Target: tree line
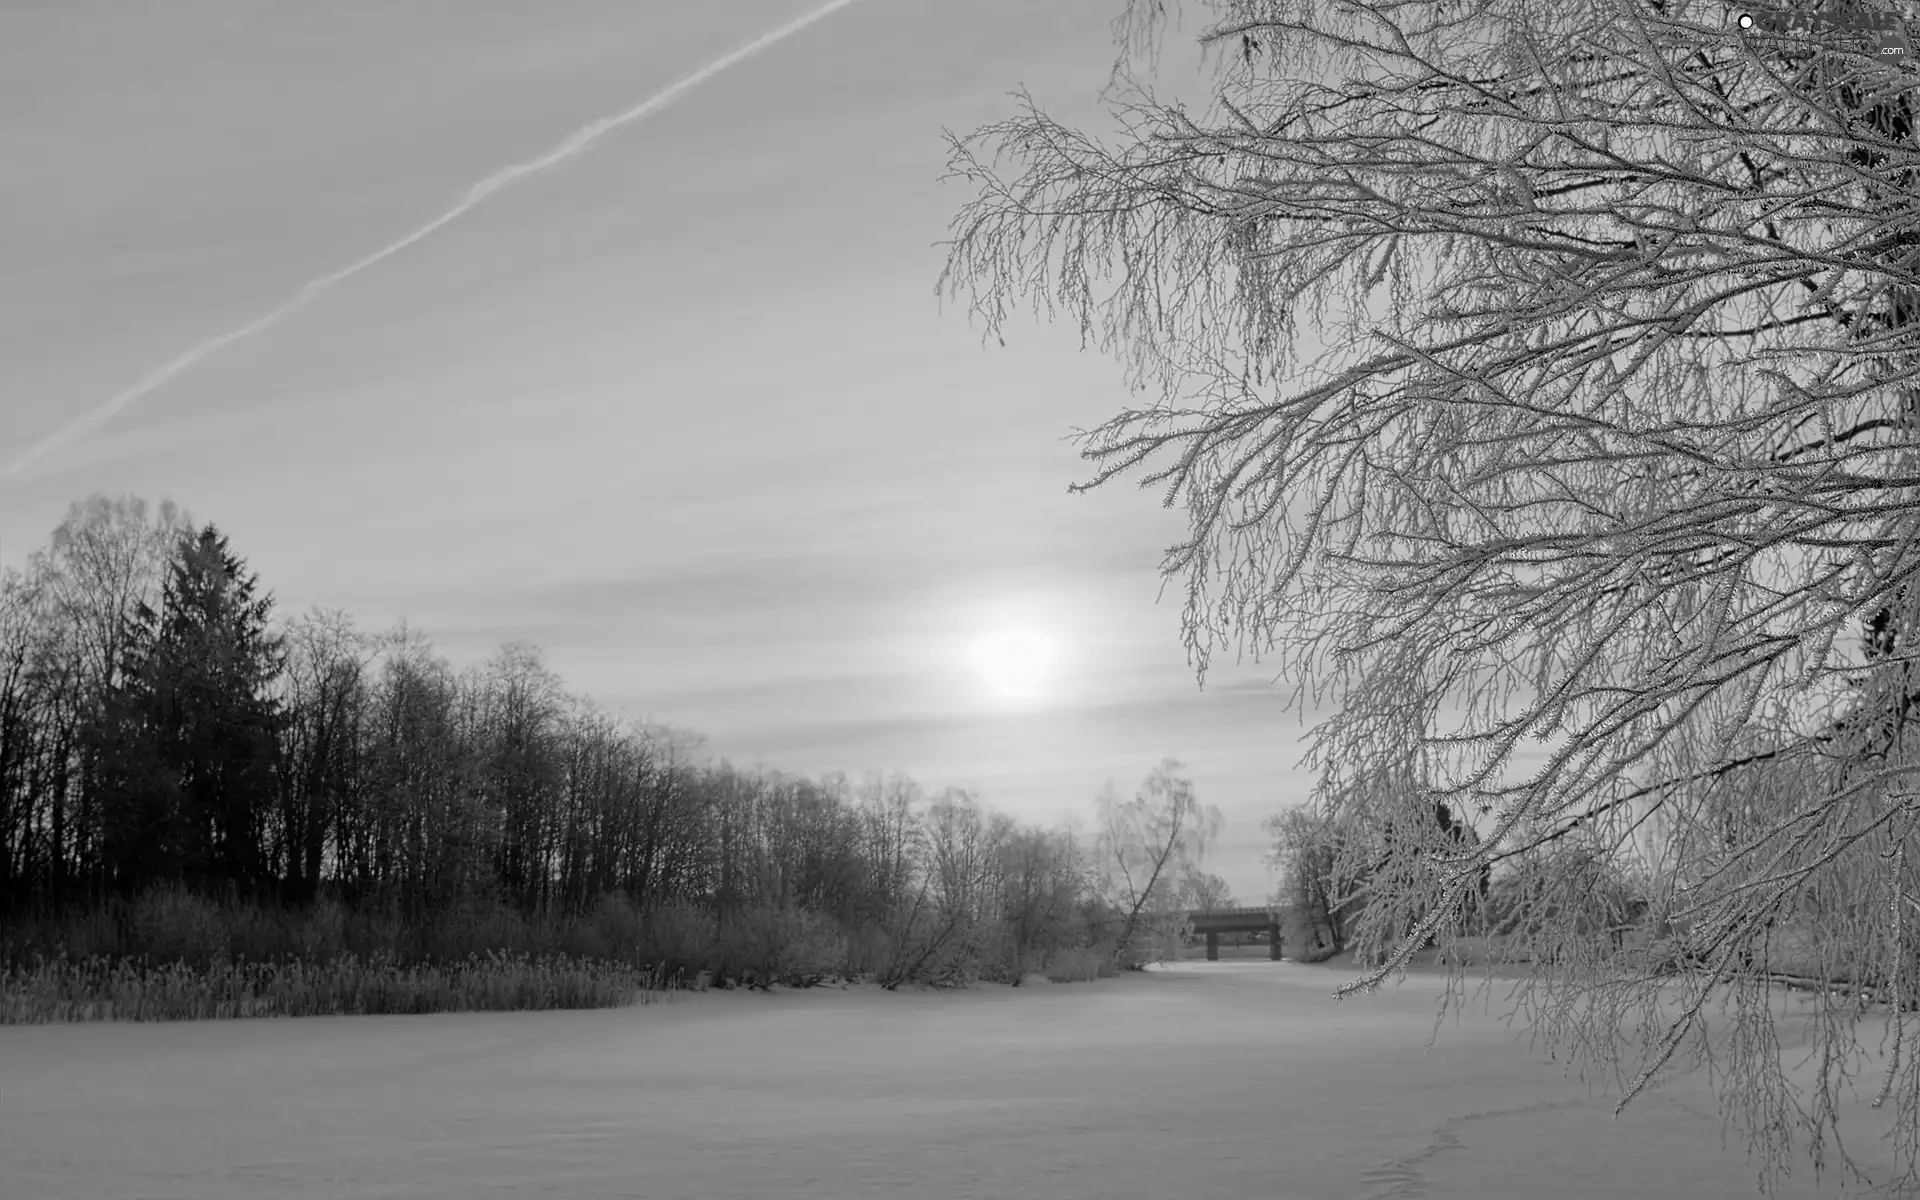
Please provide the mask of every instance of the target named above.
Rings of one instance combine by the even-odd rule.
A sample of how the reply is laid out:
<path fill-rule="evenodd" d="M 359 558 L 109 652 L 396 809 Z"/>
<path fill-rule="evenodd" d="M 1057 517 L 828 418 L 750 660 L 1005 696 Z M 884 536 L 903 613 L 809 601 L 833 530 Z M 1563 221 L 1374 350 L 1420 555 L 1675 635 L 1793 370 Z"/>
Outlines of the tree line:
<path fill-rule="evenodd" d="M 866 959 L 931 974 L 1014 976 L 1065 954 L 1120 957 L 1187 908 L 1231 900 L 1201 861 L 1220 824 L 1170 760 L 1155 770 L 1132 801 L 1103 793 L 1093 833 L 1025 826 L 951 787 L 929 797 L 904 774 L 810 778 L 701 760 L 694 735 L 624 720 L 569 692 L 531 644 L 508 643 L 484 663 L 457 671 L 412 627 L 369 635 L 341 611 L 316 609 L 285 621 L 226 535 L 168 505 L 95 496 L 71 509 L 46 546 L 0 578 L 0 917 L 101 905 L 171 888 L 226 904 L 304 909 L 322 900 L 411 922 L 482 904 L 540 917 L 584 914 L 611 895 L 646 913 L 682 906 L 734 924 L 782 913 L 808 913 Z"/>

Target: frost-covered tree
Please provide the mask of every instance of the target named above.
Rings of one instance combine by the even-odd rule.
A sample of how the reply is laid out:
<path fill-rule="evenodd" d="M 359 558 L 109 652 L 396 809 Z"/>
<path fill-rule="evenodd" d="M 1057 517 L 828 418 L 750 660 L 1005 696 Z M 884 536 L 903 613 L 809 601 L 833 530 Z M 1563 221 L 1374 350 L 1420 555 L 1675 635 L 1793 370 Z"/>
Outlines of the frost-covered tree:
<path fill-rule="evenodd" d="M 1181 908 L 1196 910 L 1204 910 L 1234 907 L 1236 903 L 1224 878 L 1196 867 L 1188 870 L 1182 878 L 1176 899 Z"/>
<path fill-rule="evenodd" d="M 1346 949 L 1363 897 L 1360 881 L 1347 876 L 1359 856 L 1343 853 L 1348 842 L 1350 821 L 1336 821 L 1305 808 L 1293 807 L 1269 817 L 1263 825 L 1272 843 L 1267 862 L 1279 873 L 1277 895 L 1287 914 L 1286 936 L 1296 961 L 1320 961 Z"/>
<path fill-rule="evenodd" d="M 1911 644 L 1920 621 L 1920 360 L 1914 79 L 1880 48 L 1905 22 L 1767 20 L 1744 31 L 1702 0 L 1215 1 L 1203 42 L 1215 50 L 1217 101 L 1205 112 L 1157 101 L 1139 71 L 1165 35 L 1166 0 L 1132 0 L 1112 96 L 1123 134 L 1111 145 L 1052 121 L 1037 106 L 952 143 L 954 171 L 976 194 L 957 215 L 943 285 L 999 334 L 1016 303 L 1065 314 L 1157 398 L 1081 435 L 1096 487 L 1128 474 L 1190 512 L 1191 534 L 1162 564 L 1187 590 L 1185 637 L 1201 677 L 1223 643 L 1275 659 L 1298 700 L 1336 702 L 1313 736 L 1320 812 L 1371 835 L 1347 840 L 1342 875 L 1372 881 L 1353 939 L 1381 963 L 1351 987 L 1372 988 L 1431 936 L 1452 937 L 1487 868 L 1515 869 L 1577 836 L 1583 860 L 1644 890 L 1628 904 L 1650 936 L 1613 938 L 1547 888 L 1519 887 L 1518 951 L 1556 966 L 1528 983 L 1537 1028 L 1634 1095 L 1683 1048 L 1704 1049 L 1710 999 L 1758 1000 L 1785 981 L 1818 987 L 1810 1041 L 1824 1077 L 1804 1094 L 1781 1078 L 1775 1008 L 1735 1003 L 1722 1094 L 1775 1167 L 1803 1135 L 1818 1156 L 1831 1140 L 1839 1076 L 1860 1068 L 1859 1026 L 1839 1017 L 1834 990 L 1889 1003 L 1896 1029 L 1884 1076 L 1910 1181 L 1920 1142 L 1920 1055 L 1900 1051 L 1900 1015 L 1920 994 L 1920 864 Z M 1478 840 L 1427 837 L 1437 798 L 1474 824 Z M 1594 1020 L 1638 1018 L 1643 1037 L 1586 1037 Z"/>
<path fill-rule="evenodd" d="M 1132 801 L 1121 801 L 1109 784 L 1096 799 L 1098 827 L 1094 850 L 1094 878 L 1098 893 L 1118 915 L 1117 952 L 1124 955 L 1137 949 L 1146 934 L 1163 940 L 1181 935 L 1187 925 L 1184 882 L 1198 872 L 1208 848 L 1216 841 L 1224 819 L 1216 806 L 1199 804 L 1192 782 L 1181 774 L 1181 762 L 1165 758 L 1150 772 Z"/>

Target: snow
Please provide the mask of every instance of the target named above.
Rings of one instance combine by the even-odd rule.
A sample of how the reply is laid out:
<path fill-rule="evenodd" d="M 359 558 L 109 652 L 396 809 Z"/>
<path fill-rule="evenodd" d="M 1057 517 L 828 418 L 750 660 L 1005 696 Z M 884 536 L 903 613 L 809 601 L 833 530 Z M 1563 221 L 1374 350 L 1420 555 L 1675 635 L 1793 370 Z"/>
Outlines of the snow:
<path fill-rule="evenodd" d="M 1758 1194 L 1736 1132 L 1722 1150 L 1720 1122 L 1703 1079 L 1679 1079 L 1610 1120 L 1611 1101 L 1527 1046 L 1525 1032 L 1475 1007 L 1427 1047 L 1442 979 L 1420 974 L 1340 1004 L 1329 992 L 1348 975 L 1325 967 L 1248 961 L 1186 964 L 1091 984 L 887 994 L 872 988 L 685 995 L 670 1003 L 603 1011 L 0 1028 L 0 1197 L 142 1200 L 286 1197 L 851 1198 L 875 1196 L 1031 1198 L 1496 1198 L 1747 1197 Z M 1871 1166 L 1890 1161 L 1862 1100 L 1842 1120 L 1853 1151 Z M 1780 1196 L 1841 1196 L 1838 1178 L 1797 1167 Z"/>

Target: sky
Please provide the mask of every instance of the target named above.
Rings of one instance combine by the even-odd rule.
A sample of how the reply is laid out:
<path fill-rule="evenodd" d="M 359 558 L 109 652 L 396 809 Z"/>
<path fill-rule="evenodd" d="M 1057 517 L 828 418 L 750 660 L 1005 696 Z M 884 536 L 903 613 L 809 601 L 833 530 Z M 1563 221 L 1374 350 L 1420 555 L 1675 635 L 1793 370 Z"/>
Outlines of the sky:
<path fill-rule="evenodd" d="M 929 791 L 960 786 L 1025 821 L 1090 820 L 1103 782 L 1130 794 L 1160 758 L 1174 756 L 1226 823 L 1208 864 L 1248 903 L 1269 895 L 1264 817 L 1307 800 L 1313 779 L 1297 767 L 1310 724 L 1260 666 L 1218 662 L 1201 689 L 1181 645 L 1178 585 L 1160 599 L 1159 555 L 1185 533 L 1185 516 L 1123 479 L 1085 496 L 1066 490 L 1092 473 L 1066 436 L 1116 414 L 1130 401 L 1123 371 L 1062 326 L 1016 317 L 1002 347 L 935 291 L 949 221 L 972 194 L 942 176 L 944 137 L 1011 115 L 1018 85 L 1067 124 L 1112 132 L 1100 104 L 1121 0 L 968 0 L 859 0 L 765 44 L 822 0 L 744 0 L 722 5 L 603 0 L 379 2 L 29 0 L 9 7 L 0 44 L 0 279 L 0 467 L 33 458 L 0 480 L 0 564 L 19 567 L 72 503 L 96 491 L 172 500 L 225 531 L 288 616 L 318 605 L 345 609 L 370 632 L 406 619 L 458 667 L 483 660 L 505 641 L 533 641 L 572 690 L 635 717 L 700 732 L 713 755 L 797 773 L 907 771 Z M 568 155 L 554 150 L 759 41 L 764 44 Z M 1040 646 L 1021 680 L 981 668 L 981 639 Z M 476 185 L 545 156 L 552 162 L 471 200 Z M 1173 88 L 1195 87 L 1198 58 L 1163 62 Z"/>

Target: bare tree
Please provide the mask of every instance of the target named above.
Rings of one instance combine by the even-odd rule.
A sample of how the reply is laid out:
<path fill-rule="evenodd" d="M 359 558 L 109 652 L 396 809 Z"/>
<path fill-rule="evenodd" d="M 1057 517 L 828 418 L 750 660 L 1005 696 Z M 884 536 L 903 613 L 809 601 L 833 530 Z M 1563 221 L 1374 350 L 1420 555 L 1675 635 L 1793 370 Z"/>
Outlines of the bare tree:
<path fill-rule="evenodd" d="M 84 734 L 102 717 L 107 696 L 119 685 L 127 650 L 137 630 L 141 606 L 158 607 L 167 559 L 191 522 L 171 501 L 163 502 L 150 521 L 146 502 L 131 496 L 111 498 L 97 494 L 71 506 L 46 548 L 31 555 L 25 579 L 34 602 L 29 619 L 25 682 L 33 693 L 38 738 L 29 801 L 16 811 L 27 825 L 45 828 L 45 842 L 34 854 L 54 896 L 65 898 L 76 874 L 83 888 L 99 886 L 103 877 L 94 851 L 100 824 L 97 766 Z"/>
<path fill-rule="evenodd" d="M 999 846 L 1000 913 L 1008 935 L 1008 969 L 1015 979 L 1023 978 L 1030 970 L 1044 965 L 1049 956 L 1060 951 L 1084 949 L 1088 931 L 1077 923 L 1076 903 L 1082 898 L 1082 863 L 1069 833 L 1059 830 L 1022 829 L 1011 832 Z"/>
<path fill-rule="evenodd" d="M 1267 860 L 1279 872 L 1278 893 L 1286 909 L 1288 938 L 1297 961 L 1321 961 L 1347 948 L 1361 899 L 1358 882 L 1342 875 L 1342 849 L 1349 839 L 1348 822 L 1339 822 L 1299 806 L 1269 817 L 1263 825 L 1273 844 Z"/>
<path fill-rule="evenodd" d="M 42 757 L 43 732 L 38 721 L 36 688 L 29 672 L 35 647 L 36 621 L 42 610 L 39 581 L 10 568 L 0 568 L 0 911 L 7 910 L 29 895 L 35 882 L 36 841 L 31 820 L 36 792 L 35 766 Z"/>
<path fill-rule="evenodd" d="M 1235 903 L 1230 887 L 1222 877 L 1195 867 L 1187 872 L 1181 882 L 1178 900 L 1181 907 L 1196 910 L 1234 907 Z"/>
<path fill-rule="evenodd" d="M 1189 510 L 1192 534 L 1162 564 L 1187 586 L 1185 636 L 1200 676 L 1224 641 L 1274 657 L 1299 700 L 1337 699 L 1314 739 L 1321 811 L 1394 836 L 1355 937 L 1386 954 L 1353 988 L 1373 988 L 1433 934 L 1448 935 L 1486 866 L 1535 856 L 1577 833 L 1601 859 L 1633 859 L 1652 894 L 1640 898 L 1684 943 L 1679 977 L 1658 975 L 1654 938 L 1596 954 L 1573 912 L 1539 913 L 1567 965 L 1527 984 L 1536 1026 L 1634 1096 L 1684 1046 L 1705 1053 L 1709 997 L 1731 1003 L 1734 1049 L 1720 1092 L 1772 1169 L 1804 1135 L 1819 1163 L 1836 1118 L 1837 1081 L 1861 1063 L 1858 1029 L 1823 986 L 1808 1037 L 1823 1076 L 1804 1094 L 1782 1079 L 1771 989 L 1790 976 L 1889 1001 L 1893 1031 L 1881 1102 L 1894 1096 L 1901 1168 L 1914 1181 L 1920 1130 L 1920 1055 L 1900 1051 L 1903 1011 L 1920 991 L 1920 804 L 1914 794 L 1912 643 L 1920 616 L 1920 480 L 1914 303 L 1920 292 L 1912 84 L 1861 29 L 1728 28 L 1725 8 L 1692 0 L 1465 0 L 1431 3 L 1220 0 L 1202 40 L 1216 51 L 1218 102 L 1203 115 L 1156 102 L 1131 67 L 1157 43 L 1166 0 L 1133 0 L 1112 95 L 1126 135 L 1115 148 L 1052 121 L 1028 99 L 1021 115 L 952 142 L 954 170 L 977 194 L 957 216 L 943 285 L 998 333 L 1016 302 L 1064 312 L 1160 399 L 1080 436 L 1099 486 L 1130 472 Z M 1436 797 L 1487 823 L 1477 845 L 1444 845 L 1421 833 Z M 1582 1034 L 1637 1013 L 1643 1039 Z"/>
<path fill-rule="evenodd" d="M 564 778 L 557 737 L 564 704 L 562 680 L 543 662 L 539 648 L 523 641 L 501 646 L 476 680 L 489 759 L 486 765 L 489 837 L 496 839 L 496 876 L 518 899 L 533 906 L 545 906 L 557 874 L 559 796 Z"/>
<path fill-rule="evenodd" d="M 1100 893 L 1122 915 L 1115 948 L 1122 956 L 1136 948 L 1136 938 L 1145 931 L 1167 938 L 1179 934 L 1187 918 L 1180 894 L 1182 880 L 1198 870 L 1207 848 L 1216 840 L 1223 820 L 1217 807 L 1199 805 L 1191 781 L 1181 776 L 1182 763 L 1166 758 L 1151 771 L 1133 800 L 1121 803 L 1110 784 L 1099 794 L 1095 860 Z"/>
<path fill-rule="evenodd" d="M 367 669 L 372 657 L 371 640 L 355 628 L 346 612 L 316 608 L 290 622 L 286 634 L 289 665 L 284 677 L 286 720 L 280 729 L 281 747 L 279 846 L 274 855 L 284 874 L 287 898 L 294 903 L 310 903 L 317 897 L 328 833 L 340 827 L 341 815 L 355 804 L 367 702 Z"/>
<path fill-rule="evenodd" d="M 916 971 L 936 953 L 943 953 L 952 964 L 949 974 L 973 972 L 987 951 L 989 935 L 1002 917 L 996 906 L 1000 850 L 1012 827 L 1005 816 L 991 817 L 981 811 L 974 793 L 949 788 L 930 805 L 925 818 L 926 840 L 925 874 L 932 886 L 932 904 L 937 917 L 934 934 L 924 942 Z"/>
<path fill-rule="evenodd" d="M 130 496 L 111 498 L 98 494 L 73 505 L 53 535 L 48 550 L 34 558 L 46 578 L 51 601 L 66 636 L 72 638 L 85 675 L 97 688 L 116 686 L 141 605 L 157 608 L 168 561 L 180 538 L 192 531 L 192 520 L 169 500 L 162 503 L 150 522 L 146 501 Z"/>

